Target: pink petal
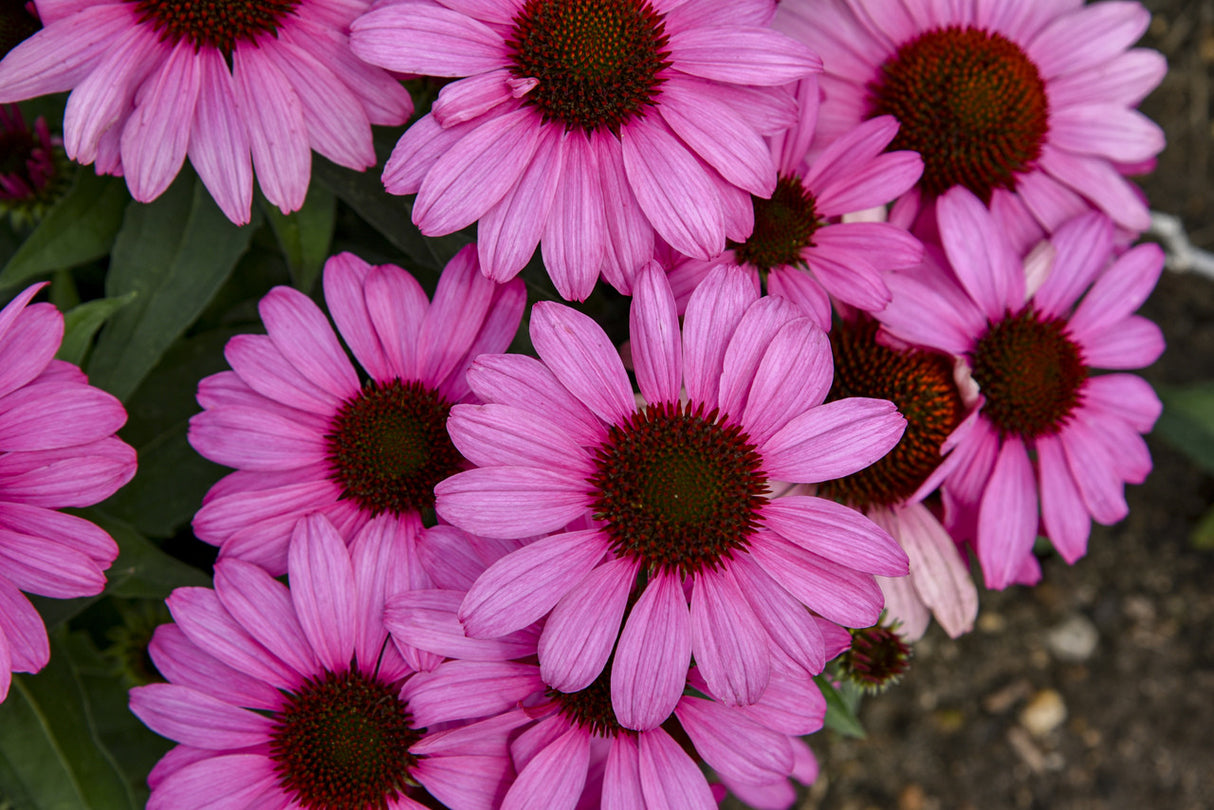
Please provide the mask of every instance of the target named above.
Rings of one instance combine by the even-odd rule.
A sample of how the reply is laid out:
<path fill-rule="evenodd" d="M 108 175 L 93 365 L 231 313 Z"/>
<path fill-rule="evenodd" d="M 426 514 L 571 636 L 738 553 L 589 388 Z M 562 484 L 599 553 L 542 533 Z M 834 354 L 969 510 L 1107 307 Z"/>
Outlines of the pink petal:
<path fill-rule="evenodd" d="M 338 331 L 358 361 L 374 379 L 385 379 L 391 376 L 380 339 L 372 324 L 365 295 L 366 284 L 372 272 L 372 266 L 348 251 L 329 258 L 324 265 L 323 284 L 325 302 Z"/>
<path fill-rule="evenodd" d="M 592 290 L 604 260 L 608 237 L 599 182 L 600 171 L 596 153 L 586 135 L 576 131 L 566 134 L 564 142 L 564 159 L 553 203 L 553 212 L 548 216 L 542 239 L 541 252 L 550 276 L 560 295 L 567 300 L 584 300 Z M 550 123 L 545 129 L 556 127 Z"/>
<path fill-rule="evenodd" d="M 0 478 L 4 483 L 4 494 L 7 501 L 54 508 L 91 506 L 107 498 L 133 478 L 136 465 L 135 450 L 117 438 L 105 438 L 89 444 L 62 449 L 28 452 L 10 452 L 0 457 Z"/>
<path fill-rule="evenodd" d="M 750 306 L 758 297 L 758 292 L 749 282 L 744 272 L 735 268 L 721 268 L 711 272 L 692 294 L 687 305 L 683 331 L 684 382 L 690 401 L 712 405 L 717 403 L 724 359 L 734 333 Z"/>
<path fill-rule="evenodd" d="M 418 340 L 421 380 L 435 385 L 449 376 L 474 342 L 487 315 L 497 286 L 481 274 L 475 248 L 466 245 L 448 263 L 441 274 L 432 303 L 423 322 Z"/>
<path fill-rule="evenodd" d="M 379 6 L 351 23 L 351 49 L 360 59 L 395 72 L 447 77 L 460 77 L 487 72 L 507 65 L 507 51 L 501 34 L 478 20 L 441 6 L 411 3 Z"/>
<path fill-rule="evenodd" d="M 94 4 L 54 25 L 42 29 L 10 51 L 0 63 L 0 103 L 15 102 L 43 95 L 68 91 L 83 81 L 105 57 L 117 37 L 135 25 L 135 10 L 119 3 Z"/>
<path fill-rule="evenodd" d="M 156 77 L 150 79 L 141 87 L 136 99 L 136 108 L 122 130 L 121 151 L 125 177 L 133 197 L 140 202 L 149 202 L 159 196 L 175 178 L 185 159 L 198 95 L 201 83 L 200 66 L 193 43 L 183 40 L 176 45 Z"/>
<path fill-rule="evenodd" d="M 500 807 L 514 770 L 507 756 L 448 755 L 422 758 L 410 774 L 436 799 L 444 806 L 454 808 L 487 809 Z"/>
<path fill-rule="evenodd" d="M 1069 105 L 1050 114 L 1050 140 L 1059 147 L 1076 153 L 1097 155 L 1116 162 L 1131 163 L 1150 159 L 1162 151 L 1165 141 L 1162 129 L 1140 112 L 1115 103 L 1084 103 Z"/>
<path fill-rule="evenodd" d="M 700 769 L 674 740 L 660 727 L 638 735 L 639 761 L 639 774 L 646 807 L 655 810 L 716 810 L 717 804 Z"/>
<path fill-rule="evenodd" d="M 99 594 L 105 588 L 105 577 L 99 564 L 80 552 L 39 537 L 34 537 L 0 528 L 0 561 L 5 577 L 21 590 L 55 598 L 69 598 Z"/>
<path fill-rule="evenodd" d="M 619 142 L 611 133 L 600 130 L 591 135 L 592 147 L 596 154 L 600 171 L 600 195 L 603 205 L 607 231 L 612 237 L 606 240 L 604 264 L 602 268 L 602 276 L 620 292 L 630 294 L 633 275 L 654 255 L 654 230 L 641 209 L 627 177 Z"/>
<path fill-rule="evenodd" d="M 896 445 L 905 430 L 905 420 L 890 401 L 853 397 L 818 406 L 793 419 L 759 448 L 764 461 L 764 470 L 770 479 L 802 483 L 815 483 L 845 476 L 872 464 Z"/>
<path fill-rule="evenodd" d="M 107 532 L 84 518 L 41 507 L 9 502 L 0 504 L 0 527 L 16 532 L 41 538 L 85 555 L 105 569 L 118 555 L 118 546 Z"/>
<path fill-rule="evenodd" d="M 468 372 L 468 380 L 474 392 L 486 401 L 533 409 L 554 423 L 562 425 L 567 432 L 580 443 L 587 446 L 598 446 L 606 436 L 605 428 L 586 406 L 561 385 L 544 364 L 532 357 L 521 355 L 485 355 L 474 361 Z"/>
<path fill-rule="evenodd" d="M 498 715 L 509 710 L 521 701 L 545 688 L 534 664 L 511 662 L 449 661 L 431 672 L 417 674 L 407 680 L 400 696 L 408 703 L 416 724 L 423 727 L 476 717 Z M 428 748 L 427 741 L 421 745 Z"/>
<path fill-rule="evenodd" d="M 197 55 L 201 77 L 201 84 L 189 139 L 188 154 L 191 163 L 225 215 L 234 223 L 241 225 L 250 222 L 253 182 L 249 135 L 245 121 L 238 108 L 234 80 L 221 54 L 215 49 L 202 49 Z"/>
<path fill-rule="evenodd" d="M 937 208 L 943 245 L 958 279 L 988 318 L 994 320 L 1002 317 L 1007 309 L 1018 310 L 1025 298 L 1023 270 L 997 225 L 982 203 L 968 189 L 958 186 L 941 196 Z"/>
<path fill-rule="evenodd" d="M 633 415 L 636 409 L 631 387 L 619 357 L 606 335 L 592 318 L 568 307 L 548 302 L 539 302 L 532 309 L 530 332 L 534 348 L 541 359 L 566 389 L 592 410 L 598 417 L 609 424 L 619 424 Z"/>
<path fill-rule="evenodd" d="M 799 319 L 782 326 L 768 346 L 756 371 L 741 420 L 751 441 L 757 444 L 764 442 L 796 416 L 821 403 L 830 389 L 833 373 L 830 345 L 825 333 L 808 319 Z"/>
<path fill-rule="evenodd" d="M 671 33 L 669 45 L 672 62 L 677 70 L 702 78 L 742 85 L 776 86 L 786 84 L 822 70 L 822 61 L 801 43 L 783 34 L 764 28 L 734 25 L 727 27 L 699 27 Z"/>
<path fill-rule="evenodd" d="M 423 180 L 440 157 L 444 155 L 459 141 L 483 122 L 477 119 L 444 129 L 436 120 L 433 115 L 427 114 L 416 121 L 399 139 L 384 167 L 382 178 L 385 188 L 391 195 L 417 194 Z"/>
<path fill-rule="evenodd" d="M 355 622 L 354 607 L 354 573 L 348 549 L 342 538 L 323 515 L 313 514 L 297 524 L 291 542 L 288 561 L 291 583 L 291 596 L 303 630 L 322 665 L 330 672 L 342 672 L 348 669 L 354 649 Z"/>
<path fill-rule="evenodd" d="M 690 738 L 697 752 L 711 768 L 724 778 L 747 784 L 762 784 L 787 777 L 793 767 L 793 756 L 786 735 L 761 725 L 740 712 L 732 711 L 721 704 L 698 698 L 689 697 L 681 701 L 676 711 L 680 723 Z"/>
<path fill-rule="evenodd" d="M 1046 144 L 1038 161 L 1040 168 L 1091 201 L 1108 215 L 1119 225 L 1135 232 L 1142 232 L 1150 227 L 1150 218 L 1148 209 L 1134 189 L 1109 162 L 1103 159 L 1083 156 L 1056 149 Z"/>
<path fill-rule="evenodd" d="M 256 47 L 240 43 L 233 53 L 233 71 L 238 109 L 244 114 L 248 127 L 252 158 L 260 186 L 267 199 L 285 214 L 302 208 L 309 180 L 311 155 L 302 103 L 285 76 Z"/>
<path fill-rule="evenodd" d="M 875 623 L 879 617 L 883 602 L 880 591 L 870 575 L 866 575 L 802 549 L 771 533 L 759 533 L 750 547 L 750 555 L 777 583 L 810 608 L 831 621 L 850 627 L 866 627 Z"/>
<path fill-rule="evenodd" d="M 169 775 L 156 786 L 147 805 L 148 810 L 240 810 L 250 807 L 261 807 L 267 810 L 278 810 L 263 803 L 261 798 L 275 789 L 279 778 L 272 759 L 260 754 L 232 754 L 210 757 L 187 765 Z"/>
<path fill-rule="evenodd" d="M 1145 433 L 1151 431 L 1162 410 L 1162 404 L 1149 383 L 1136 375 L 1124 374 L 1104 374 L 1088 378 L 1084 390 L 1085 405 L 1096 408 L 1105 413 L 1116 414 L 1127 421 L 1135 430 Z"/>
<path fill-rule="evenodd" d="M 1132 248 L 1121 256 L 1094 284 L 1071 318 L 1070 327 L 1073 334 L 1081 340 L 1112 328 L 1140 307 L 1157 283 L 1165 258 L 1162 250 L 1157 245 L 1145 244 Z"/>
<path fill-rule="evenodd" d="M 343 399 L 355 397 L 361 390 L 357 375 L 337 339 L 328 321 L 315 304 L 302 293 L 287 287 L 275 287 L 260 302 L 258 308 L 269 336 L 287 361 L 316 386 Z"/>
<path fill-rule="evenodd" d="M 1036 483 L 1025 445 L 1016 437 L 1005 437 L 982 499 L 979 515 L 977 553 L 988 588 L 1001 589 L 1012 583 L 1023 557 L 1030 553 L 1037 532 L 1038 512 Z"/>
<path fill-rule="evenodd" d="M 1026 49 L 1044 79 L 1052 79 L 1057 76 L 1096 65 L 1115 56 L 1137 40 L 1146 29 L 1151 15 L 1138 3 L 1110 3 L 1089 6 L 1058 16 L 1033 37 Z"/>
<path fill-rule="evenodd" d="M 1080 336 L 1085 364 L 1090 367 L 1123 370 L 1139 369 L 1150 365 L 1157 360 L 1165 348 L 1162 330 L 1154 323 L 1140 316 L 1133 315 L 1100 331 L 1086 331 Z"/>
<path fill-rule="evenodd" d="M 1087 215 L 1072 219 L 1057 230 L 1050 238 L 1056 251 L 1050 274 L 1034 295 L 1033 300 L 1038 311 L 1047 316 L 1066 317 L 1070 308 L 1106 265 L 1113 251 L 1113 230 L 1111 221 L 1105 216 L 1093 212 Z"/>
<path fill-rule="evenodd" d="M 606 763 L 603 782 L 602 805 L 603 810 L 647 810 L 640 779 L 638 741 L 632 735 L 620 734 L 612 739 Z"/>
<path fill-rule="evenodd" d="M 27 385 L 0 398 L 0 451 L 39 451 L 78 446 L 112 435 L 126 422 L 126 412 L 119 401 L 102 390 L 72 382 L 49 381 Z"/>
<path fill-rule="evenodd" d="M 486 405 L 457 405 L 452 408 L 448 425 L 453 442 L 465 458 L 480 467 L 509 466 L 524 466 L 538 468 L 555 467 L 564 472 L 588 477 L 595 471 L 590 454 L 550 420 L 524 409 L 507 405 L 490 404 Z"/>
<path fill-rule="evenodd" d="M 174 623 L 157 627 L 147 649 L 158 672 L 172 683 L 188 687 L 235 705 L 263 711 L 276 711 L 282 707 L 283 694 L 268 684 L 230 667 L 196 647 Z"/>
<path fill-rule="evenodd" d="M 457 474 L 435 486 L 437 511 L 443 518 L 467 531 L 489 537 L 516 538 L 529 537 L 559 529 L 584 514 L 589 506 L 589 485 L 564 473 L 521 467 L 478 468 Z"/>
<path fill-rule="evenodd" d="M 648 403 L 677 402 L 681 390 L 682 366 L 681 336 L 673 294 L 659 265 L 655 261 L 638 275 L 630 315 L 630 325 L 632 356 L 639 388 Z"/>
<path fill-rule="evenodd" d="M 3 656 L 8 661 L 0 660 L 0 678 L 5 678 L 4 671 L 36 672 L 46 665 L 50 656 L 49 640 L 42 618 L 24 595 L 4 577 L 0 575 L 0 646 L 6 646 L 6 652 Z M 0 686 L 0 692 L 5 692 L 7 684 Z"/>
<path fill-rule="evenodd" d="M 537 754 L 523 769 L 507 794 L 501 810 L 527 810 L 541 807 L 556 810 L 572 810 L 576 806 L 586 780 L 590 756 L 590 734 L 576 726 L 571 726 L 564 734 Z"/>
<path fill-rule="evenodd" d="M 201 588 L 177 588 L 165 601 L 178 625 L 195 646 L 233 668 L 284 690 L 298 686 L 298 675 L 257 643 L 225 610 L 212 590 Z"/>
<path fill-rule="evenodd" d="M 221 559 L 215 566 L 215 589 L 225 609 L 259 643 L 302 676 L 307 677 L 316 673 L 318 664 L 298 619 L 287 587 L 276 580 L 258 566 L 237 559 Z"/>
<path fill-rule="evenodd" d="M 457 615 L 464 592 L 429 589 L 417 589 L 397 593 L 382 606 L 383 620 L 397 645 L 406 645 L 447 658 L 466 661 L 502 661 L 535 655 L 537 631 L 533 628 L 487 638 L 472 638 L 466 635 Z"/>
<path fill-rule="evenodd" d="M 1038 471 L 1041 483 L 1041 513 L 1043 530 L 1064 559 L 1071 565 L 1085 554 L 1090 533 L 1091 519 L 1068 466 L 1062 444 L 1056 436 L 1043 436 L 1035 441 Z"/>
<path fill-rule="evenodd" d="M 620 636 L 611 672 L 612 707 L 621 726 L 641 731 L 655 729 L 670 716 L 683 691 L 691 655 L 690 616 L 680 580 L 677 574 L 662 572 L 653 577 L 634 606 Z"/>
<path fill-rule="evenodd" d="M 150 728 L 163 736 L 191 746 L 213 750 L 236 749 L 267 743 L 274 726 L 272 719 L 189 688 L 171 684 L 152 684 L 132 689 L 130 695 L 130 709 Z"/>
<path fill-rule="evenodd" d="M 822 634 L 811 616 L 801 603 L 780 586 L 747 554 L 739 554 L 732 563 L 731 569 L 738 581 L 739 587 L 767 634 L 786 655 L 812 675 L 822 671 L 826 661 Z"/>
<path fill-rule="evenodd" d="M 762 625 L 748 605 L 736 580 L 727 567 L 719 571 L 702 571 L 693 577 L 690 607 L 692 652 L 699 669 L 704 676 L 712 695 L 727 705 L 748 705 L 754 703 L 762 696 L 771 675 L 771 661 L 768 637 Z"/>
<path fill-rule="evenodd" d="M 770 500 L 761 507 L 762 520 L 765 527 L 809 551 L 860 571 L 889 577 L 904 576 L 908 571 L 906 555 L 896 541 L 883 529 L 854 509 L 822 498 L 793 495 Z"/>
<path fill-rule="evenodd" d="M 422 360 L 419 349 L 420 330 L 430 306 L 429 300 L 418 282 L 407 272 L 390 264 L 372 269 L 365 286 L 364 297 L 373 328 L 380 341 L 390 371 L 378 379 L 382 381 L 397 377 L 411 380 L 420 377 Z"/>
<path fill-rule="evenodd" d="M 718 401 L 721 411 L 740 421 L 746 408 L 748 397 L 758 369 L 781 329 L 797 320 L 801 315 L 788 300 L 767 296 L 749 307 L 731 336 L 723 357 Z M 789 335 L 796 337 L 799 331 L 793 330 Z M 807 325 L 802 321 L 801 330 Z"/>
<path fill-rule="evenodd" d="M 1063 447 L 1072 478 L 1088 511 L 1097 522 L 1108 525 L 1118 522 L 1126 516 L 1128 509 L 1124 496 L 1124 485 L 1108 452 L 1097 436 L 1093 435 L 1093 427 L 1077 419 L 1059 434 L 1059 439 Z"/>

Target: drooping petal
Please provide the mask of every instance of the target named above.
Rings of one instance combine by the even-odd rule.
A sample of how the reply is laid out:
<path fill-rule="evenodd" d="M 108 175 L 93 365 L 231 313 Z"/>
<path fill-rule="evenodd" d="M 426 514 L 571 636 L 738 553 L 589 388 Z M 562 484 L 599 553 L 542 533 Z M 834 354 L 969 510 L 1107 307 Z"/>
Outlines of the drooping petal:
<path fill-rule="evenodd" d="M 676 574 L 662 572 L 653 577 L 632 610 L 621 634 L 611 672 L 611 692 L 613 709 L 619 722 L 623 727 L 640 731 L 655 729 L 670 716 L 682 693 L 691 656 L 690 615 L 680 579 Z"/>

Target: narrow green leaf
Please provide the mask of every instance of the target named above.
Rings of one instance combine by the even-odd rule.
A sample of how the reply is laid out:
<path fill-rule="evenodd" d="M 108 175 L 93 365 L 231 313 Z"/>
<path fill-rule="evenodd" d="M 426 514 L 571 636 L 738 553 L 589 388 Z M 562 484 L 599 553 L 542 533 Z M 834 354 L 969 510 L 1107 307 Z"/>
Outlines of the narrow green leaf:
<path fill-rule="evenodd" d="M 1157 392 L 1164 404 L 1164 410 L 1154 430 L 1207 472 L 1214 473 L 1214 382 L 1204 382 L 1181 387 L 1159 387 Z"/>
<path fill-rule="evenodd" d="M 135 810 L 136 800 L 115 761 L 102 742 L 78 672 L 64 641 L 63 633 L 52 635 L 51 661 L 38 675 L 16 675 L 7 699 L 0 707 L 0 759 L 8 766 L 0 771 L 0 793 L 16 798 L 23 810 Z"/>
<path fill-rule="evenodd" d="M 303 207 L 298 211 L 288 215 L 282 214 L 277 207 L 266 202 L 262 207 L 283 251 L 295 286 L 306 294 L 310 293 L 328 257 L 336 220 L 336 198 L 332 192 L 320 183 L 312 183 L 309 188 Z"/>
<path fill-rule="evenodd" d="M 77 365 L 81 365 L 97 330 L 119 310 L 134 300 L 138 293 L 133 291 L 121 297 L 97 299 L 77 306 L 65 314 L 65 328 L 63 341 L 56 355 L 57 358 Z"/>
<path fill-rule="evenodd" d="M 825 726 L 845 736 L 859 738 L 865 738 L 866 734 L 855 713 L 854 709 L 843 696 L 831 683 L 826 677 L 820 676 L 814 676 L 814 680 L 826 700 L 827 708 L 825 720 Z"/>
<path fill-rule="evenodd" d="M 96 175 L 90 167 L 80 167 L 74 185 L 34 230 L 0 272 L 0 288 L 21 285 L 33 278 L 100 258 L 109 253 L 123 220 L 124 211 L 130 199 L 122 179 Z"/>
<path fill-rule="evenodd" d="M 85 516 L 110 533 L 120 547 L 120 555 L 107 572 L 106 594 L 125 598 L 164 599 L 174 588 L 184 586 L 210 586 L 210 580 L 203 572 L 165 553 L 128 524 L 96 509 L 84 511 Z"/>
<path fill-rule="evenodd" d="M 239 229 L 225 218 L 202 184 L 184 172 L 163 196 L 150 205 L 131 204 L 114 246 L 106 287 L 107 296 L 118 297 L 137 291 L 137 299 L 115 315 L 104 328 L 87 367 L 92 382 L 126 401 L 174 341 L 190 326 L 229 276 L 256 229 L 257 222 Z"/>

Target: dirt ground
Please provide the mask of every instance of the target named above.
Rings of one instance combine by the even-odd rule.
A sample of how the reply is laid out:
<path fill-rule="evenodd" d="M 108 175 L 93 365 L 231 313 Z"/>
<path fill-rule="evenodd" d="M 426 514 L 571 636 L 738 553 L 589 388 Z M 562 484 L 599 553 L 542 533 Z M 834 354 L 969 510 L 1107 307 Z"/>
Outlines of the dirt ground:
<path fill-rule="evenodd" d="M 900 686 L 865 702 L 860 714 L 869 738 L 852 741 L 827 732 L 810 741 L 822 763 L 823 776 L 803 800 L 801 810 L 1000 810 L 1007 808 L 1042 810 L 1197 810 L 1214 807 L 1214 552 L 1194 550 L 1188 538 L 1198 518 L 1214 501 L 1214 480 L 1155 435 L 1148 437 L 1156 468 L 1144 486 L 1129 487 L 1130 517 L 1114 527 L 1094 527 L 1088 556 L 1071 568 L 1056 556 L 1045 561 L 1041 587 L 982 593 L 982 616 L 975 632 L 953 643 L 936 628 L 916 648 L 913 668 Z M 1214 67 L 1214 0 L 1147 0 L 1155 18 L 1143 44 L 1167 54 L 1171 73 L 1142 107 L 1166 129 L 1169 145 L 1155 174 L 1142 182 L 1154 209 L 1180 215 L 1196 245 L 1214 248 L 1214 175 L 1211 164 L 1210 82 Z M 1167 272 L 1143 313 L 1161 325 L 1168 338 L 1168 353 L 1144 375 L 1155 385 L 1214 380 L 1214 281 Z"/>

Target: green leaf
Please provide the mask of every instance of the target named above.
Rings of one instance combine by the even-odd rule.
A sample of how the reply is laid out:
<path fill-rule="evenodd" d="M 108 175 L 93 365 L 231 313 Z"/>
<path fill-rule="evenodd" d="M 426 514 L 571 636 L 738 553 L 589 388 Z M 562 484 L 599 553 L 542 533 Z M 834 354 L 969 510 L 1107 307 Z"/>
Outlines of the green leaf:
<path fill-rule="evenodd" d="M 295 286 L 306 294 L 310 293 L 328 257 L 336 220 L 336 196 L 324 186 L 314 182 L 309 188 L 303 207 L 298 211 L 288 215 L 282 214 L 277 207 L 267 202 L 262 206 L 283 252 Z"/>
<path fill-rule="evenodd" d="M 826 677 L 820 676 L 814 676 L 814 680 L 826 700 L 827 708 L 825 720 L 825 726 L 845 736 L 864 739 L 866 734 L 855 713 L 855 709 L 831 683 Z"/>
<path fill-rule="evenodd" d="M 120 547 L 120 555 L 107 572 L 106 594 L 126 598 L 165 599 L 175 587 L 190 586 L 209 586 L 212 582 L 203 572 L 165 553 L 128 524 L 96 509 L 84 511 L 84 516 L 109 532 Z"/>
<path fill-rule="evenodd" d="M 65 644 L 63 633 L 52 636 L 50 663 L 37 675 L 15 675 L 8 698 L 0 708 L 0 792 L 24 810 L 122 810 L 139 806 L 115 760 L 103 744 L 77 668 Z"/>
<path fill-rule="evenodd" d="M 130 198 L 121 179 L 95 175 L 90 167 L 80 167 L 74 184 L 29 236 L 0 272 L 0 288 L 22 285 L 33 278 L 100 258 L 109 253 L 123 220 L 123 215 Z"/>
<path fill-rule="evenodd" d="M 115 244 L 106 285 L 107 296 L 118 297 L 137 291 L 136 300 L 116 314 L 103 330 L 87 367 L 91 382 L 126 401 L 174 341 L 192 324 L 232 271 L 256 229 L 256 222 L 240 229 L 225 218 L 202 184 L 184 172 L 154 204 L 131 204 Z"/>
<path fill-rule="evenodd" d="M 57 358 L 77 365 L 81 365 L 97 330 L 118 311 L 136 298 L 137 293 L 133 291 L 121 297 L 97 299 L 77 306 L 65 314 L 65 328 L 63 341 L 56 355 Z"/>
<path fill-rule="evenodd" d="M 1214 382 L 1203 382 L 1181 387 L 1158 387 L 1157 392 L 1164 404 L 1164 410 L 1154 430 L 1209 473 L 1214 473 Z"/>

